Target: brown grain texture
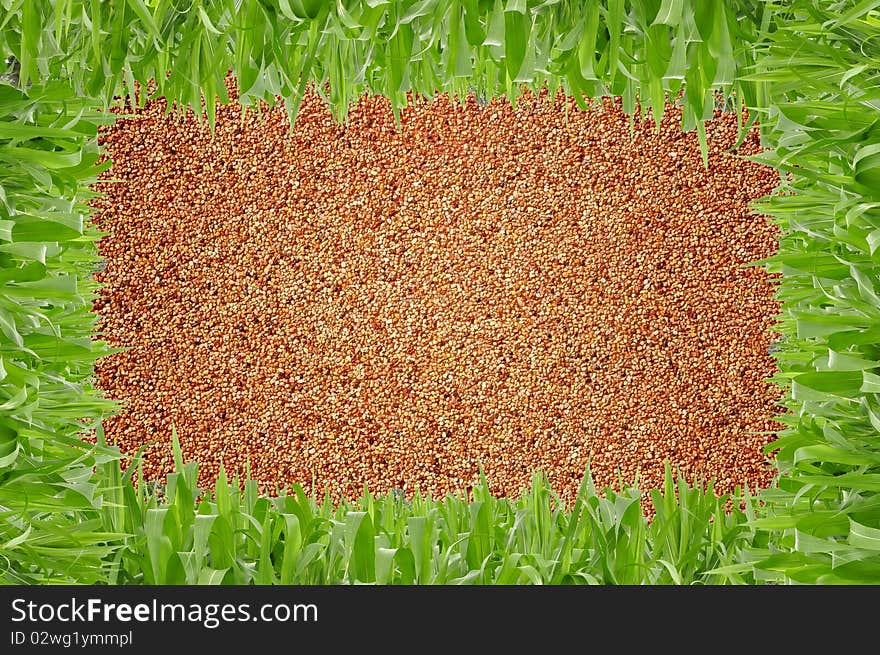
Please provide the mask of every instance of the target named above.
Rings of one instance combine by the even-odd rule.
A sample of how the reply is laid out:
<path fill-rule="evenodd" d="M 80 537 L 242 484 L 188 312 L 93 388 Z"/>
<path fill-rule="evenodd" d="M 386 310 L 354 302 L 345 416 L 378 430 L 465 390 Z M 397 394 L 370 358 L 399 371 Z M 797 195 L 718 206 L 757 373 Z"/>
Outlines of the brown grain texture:
<path fill-rule="evenodd" d="M 727 112 L 709 123 L 710 169 L 704 170 L 695 134 L 680 133 L 680 113 L 670 105 L 658 135 L 651 120 L 629 131 L 629 119 L 613 100 L 584 113 L 570 99 L 526 96 L 514 111 L 506 101 L 461 106 L 444 95 L 406 108 L 398 130 L 386 99 L 362 98 L 342 127 L 312 92 L 304 101 L 292 135 L 282 109 L 265 107 L 262 116 L 234 105 L 220 107 L 214 139 L 195 119 L 164 115 L 162 100 L 104 130 L 101 138 L 115 163 L 100 183 L 95 222 L 108 233 L 99 245 L 107 266 L 97 277 L 105 284 L 96 307 L 106 339 L 129 350 L 103 358 L 96 369 L 101 387 L 126 408 L 106 423 L 107 438 L 128 453 L 155 439 L 144 460 L 148 477 L 162 476 L 172 468 L 170 433 L 175 424 L 186 458 L 199 460 L 201 484 L 211 484 L 221 464 L 241 474 L 249 457 L 252 476 L 269 489 L 294 481 L 337 498 L 398 488 L 438 495 L 472 486 L 481 465 L 496 492 L 515 495 L 539 468 L 565 497 L 574 493 L 589 459 L 598 485 L 639 477 L 643 489 L 660 484 L 665 457 L 688 476 L 716 477 L 718 491 L 767 483 L 772 475 L 761 449 L 770 439 L 780 393 L 766 378 L 776 371 L 768 351 L 778 310 L 770 277 L 762 268 L 743 266 L 776 251 L 776 228 L 748 211 L 748 202 L 772 191 L 778 179 L 772 169 L 724 153 L 735 142 L 736 116 Z M 738 153 L 759 151 L 752 133 Z"/>

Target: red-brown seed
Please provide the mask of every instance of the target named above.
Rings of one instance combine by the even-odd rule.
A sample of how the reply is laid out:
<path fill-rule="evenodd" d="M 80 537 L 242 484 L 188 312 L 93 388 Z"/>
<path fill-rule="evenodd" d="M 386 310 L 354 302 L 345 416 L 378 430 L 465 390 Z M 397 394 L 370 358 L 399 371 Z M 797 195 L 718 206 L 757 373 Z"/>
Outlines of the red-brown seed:
<path fill-rule="evenodd" d="M 96 307 L 109 343 L 131 348 L 98 362 L 99 384 L 126 409 L 106 423 L 108 439 L 130 454 L 146 441 L 159 441 L 146 452 L 146 475 L 163 477 L 173 466 L 169 451 L 171 423 L 177 427 L 185 456 L 201 462 L 200 482 L 210 485 L 220 466 L 242 473 L 247 462 L 265 490 L 292 481 L 351 498 L 362 490 L 420 489 L 435 496 L 473 485 L 481 465 L 496 493 L 516 494 L 540 468 L 565 498 L 575 491 L 588 460 L 599 486 L 638 475 L 644 489 L 660 484 L 664 457 L 693 477 L 716 477 L 721 493 L 739 484 L 766 484 L 771 474 L 762 454 L 781 393 L 765 379 L 775 371 L 768 351 L 778 307 L 768 273 L 742 265 L 774 253 L 777 229 L 748 211 L 748 202 L 770 192 L 778 181 L 773 170 L 723 153 L 735 141 L 736 116 L 725 113 L 709 123 L 710 168 L 704 171 L 695 135 L 680 133 L 680 111 L 670 105 L 657 135 L 653 122 L 637 123 L 632 137 L 618 101 L 582 113 L 570 99 L 526 96 L 513 111 L 506 101 L 461 106 L 444 96 L 405 108 L 397 131 L 387 99 L 362 97 L 341 127 L 314 93 L 307 94 L 292 135 L 282 109 L 264 107 L 262 118 L 235 105 L 219 107 L 215 139 L 193 119 L 163 115 L 164 101 L 149 102 L 136 118 L 122 119 L 101 133 L 115 164 L 98 185 L 96 223 L 110 234 L 99 245 L 108 262 L 98 277 L 105 285 Z M 751 133 L 738 153 L 757 153 L 757 136 Z"/>

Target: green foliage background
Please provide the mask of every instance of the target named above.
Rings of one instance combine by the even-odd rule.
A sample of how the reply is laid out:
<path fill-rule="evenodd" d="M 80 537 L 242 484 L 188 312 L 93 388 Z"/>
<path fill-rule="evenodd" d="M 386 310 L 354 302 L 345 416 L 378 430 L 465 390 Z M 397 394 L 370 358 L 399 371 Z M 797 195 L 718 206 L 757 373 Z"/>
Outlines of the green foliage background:
<path fill-rule="evenodd" d="M 560 0 L 112 0 L 0 0 L 0 50 L 18 60 L 0 87 L 0 580 L 6 582 L 543 582 L 880 582 L 880 344 L 878 270 L 880 254 L 880 103 L 878 92 L 880 14 L 877 1 L 641 0 L 564 1 Z M 683 91 L 683 129 L 697 129 L 705 153 L 704 119 L 711 117 L 716 89 L 750 108 L 772 150 L 759 157 L 785 175 L 780 192 L 755 206 L 783 228 L 780 254 L 764 264 L 783 275 L 779 382 L 788 389 L 786 427 L 778 442 L 779 484 L 761 493 L 762 504 L 725 514 L 711 491 L 672 483 L 652 495 L 657 518 L 647 523 L 635 489 L 599 496 L 586 479 L 575 508 L 560 509 L 540 479 L 520 499 L 494 499 L 479 489 L 473 502 L 362 498 L 336 509 L 300 494 L 260 499 L 253 485 L 220 481 L 211 493 L 195 489 L 192 468 L 177 453 L 178 472 L 159 495 L 121 473 L 116 449 L 81 441 L 82 419 L 95 425 L 114 408 L 91 386 L 92 365 L 108 348 L 92 338 L 96 230 L 88 224 L 88 186 L 99 170 L 95 134 L 115 94 L 133 91 L 135 81 L 158 80 L 158 93 L 193 108 L 213 126 L 215 99 L 227 100 L 223 80 L 230 68 L 237 74 L 244 103 L 282 96 L 292 119 L 308 82 L 314 81 L 343 121 L 349 103 L 363 92 L 384 93 L 398 111 L 411 91 L 432 97 L 437 91 L 516 95 L 522 86 L 561 88 L 578 98 L 620 94 L 627 110 L 662 112 L 665 95 Z"/>

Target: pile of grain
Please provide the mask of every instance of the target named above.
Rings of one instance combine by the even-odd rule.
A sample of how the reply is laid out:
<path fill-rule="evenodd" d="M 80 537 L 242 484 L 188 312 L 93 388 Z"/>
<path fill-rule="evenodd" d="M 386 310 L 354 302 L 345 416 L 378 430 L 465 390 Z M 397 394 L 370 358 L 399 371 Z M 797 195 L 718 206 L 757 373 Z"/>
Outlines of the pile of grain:
<path fill-rule="evenodd" d="M 695 135 L 680 133 L 680 111 L 670 107 L 657 135 L 652 123 L 637 125 L 631 138 L 628 118 L 613 101 L 584 113 L 564 98 L 527 97 L 514 111 L 506 101 L 461 106 L 443 95 L 406 108 L 398 131 L 386 100 L 362 98 L 344 126 L 335 124 L 322 100 L 309 93 L 291 136 L 283 110 L 267 107 L 261 118 L 234 105 L 220 108 L 214 140 L 193 120 L 163 115 L 164 101 L 152 102 L 135 118 L 121 120 L 101 136 L 115 164 L 100 184 L 95 221 L 110 234 L 99 244 L 106 261 L 98 310 L 107 340 L 130 349 L 98 362 L 99 384 L 126 409 L 106 424 L 108 440 L 130 454 L 147 441 L 146 473 L 158 477 L 171 470 L 170 431 L 175 424 L 186 457 L 201 461 L 200 482 L 210 484 L 222 461 L 228 471 L 243 471 L 249 457 L 252 476 L 267 486 L 295 482 L 351 497 L 361 490 L 420 489 L 435 495 L 471 486 L 481 465 L 496 492 L 516 494 L 539 467 L 566 496 L 575 490 L 589 458 L 598 485 L 639 476 L 644 487 L 659 484 L 664 457 L 692 476 L 715 477 L 722 492 L 742 483 L 765 484 L 771 475 L 761 451 L 773 431 L 779 391 L 765 379 L 775 371 L 768 349 L 778 308 L 767 272 L 744 264 L 773 254 L 777 229 L 747 211 L 748 202 L 772 191 L 777 179 L 773 170 L 723 153 L 735 142 L 736 116 L 720 113 L 709 126 L 710 169 L 703 168 Z M 753 134 L 738 152 L 749 155 L 759 150 Z"/>

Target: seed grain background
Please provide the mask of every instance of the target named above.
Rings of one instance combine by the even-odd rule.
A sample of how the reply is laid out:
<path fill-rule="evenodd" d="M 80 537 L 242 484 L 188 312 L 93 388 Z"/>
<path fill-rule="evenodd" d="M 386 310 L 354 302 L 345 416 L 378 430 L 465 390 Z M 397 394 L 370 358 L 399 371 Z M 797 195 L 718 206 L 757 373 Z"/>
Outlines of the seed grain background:
<path fill-rule="evenodd" d="M 766 485 L 772 475 L 761 449 L 771 439 L 780 391 L 766 379 L 776 371 L 768 351 L 778 310 L 770 277 L 762 268 L 743 265 L 775 253 L 777 228 L 747 210 L 749 201 L 771 192 L 779 179 L 771 169 L 723 153 L 735 142 L 736 116 L 725 112 L 708 124 L 710 167 L 704 170 L 695 134 L 681 134 L 679 111 L 669 105 L 658 135 L 651 120 L 634 128 L 614 100 L 585 113 L 564 97 L 526 96 L 514 110 L 506 100 L 462 106 L 443 95 L 406 107 L 398 130 L 386 99 L 363 97 L 341 127 L 320 98 L 309 92 L 291 135 L 283 110 L 265 106 L 259 116 L 234 104 L 219 107 L 215 138 L 192 117 L 166 116 L 161 98 L 101 132 L 114 166 L 101 177 L 94 221 L 108 233 L 99 245 L 107 266 L 97 276 L 105 285 L 96 306 L 105 339 L 129 350 L 104 358 L 96 368 L 101 387 L 125 409 L 105 423 L 108 440 L 131 454 L 146 441 L 145 472 L 159 478 L 172 469 L 170 434 L 174 423 L 186 457 L 201 461 L 200 482 L 210 484 L 222 461 L 228 473 L 249 469 L 265 490 L 294 481 L 338 497 L 399 488 L 439 495 L 473 485 L 481 465 L 495 491 L 513 495 L 541 468 L 555 489 L 571 497 L 589 460 L 598 485 L 638 478 L 645 489 L 660 484 L 665 457 L 688 476 L 716 477 L 719 492 L 739 484 Z M 738 153 L 757 153 L 757 136 L 752 133 Z"/>

